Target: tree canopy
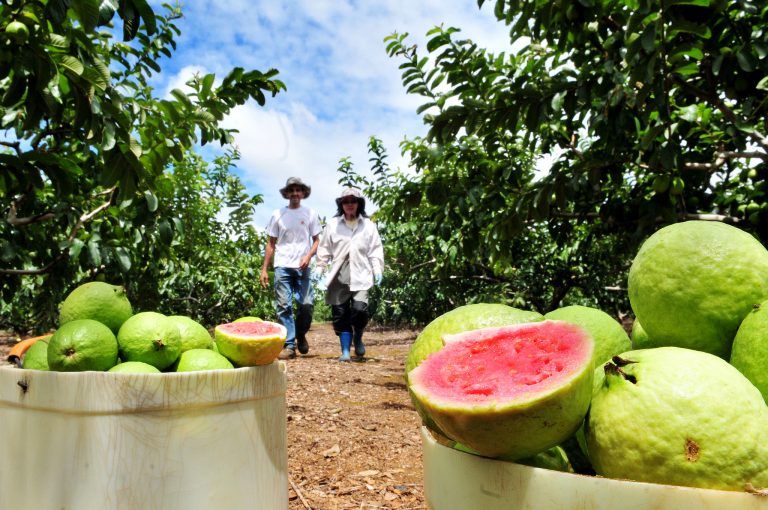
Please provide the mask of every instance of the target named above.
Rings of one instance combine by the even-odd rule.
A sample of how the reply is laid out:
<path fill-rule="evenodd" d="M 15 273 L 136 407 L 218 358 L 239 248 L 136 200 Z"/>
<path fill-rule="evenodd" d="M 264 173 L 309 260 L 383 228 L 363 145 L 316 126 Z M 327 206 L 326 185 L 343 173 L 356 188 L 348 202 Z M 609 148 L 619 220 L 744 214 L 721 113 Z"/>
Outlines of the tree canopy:
<path fill-rule="evenodd" d="M 482 278 L 491 283 L 475 295 L 488 295 L 547 311 L 570 299 L 595 299 L 606 308 L 614 303 L 632 257 L 646 234 L 667 223 L 694 218 L 730 222 L 768 239 L 768 206 L 765 199 L 765 177 L 768 170 L 768 7 L 761 1 L 739 0 L 478 0 L 478 5 L 490 4 L 496 17 L 510 28 L 510 51 L 494 54 L 462 37 L 458 28 L 441 26 L 429 31 L 425 50 L 409 43 L 408 34 L 395 33 L 385 39 L 388 54 L 399 61 L 404 88 L 425 100 L 419 110 L 427 128 L 426 136 L 404 141 L 400 147 L 416 169 L 416 175 L 390 173 L 397 185 L 372 185 L 383 206 L 378 217 L 390 229 L 405 229 L 418 237 L 398 252 L 411 267 L 429 267 L 432 291 L 439 292 L 441 282 Z M 459 288 L 451 293 L 453 301 L 464 299 Z M 404 255 L 419 246 L 419 257 Z"/>
<path fill-rule="evenodd" d="M 167 177 L 176 165 L 180 172 L 194 160 L 199 172 L 203 162 L 190 158 L 195 148 L 215 141 L 224 146 L 232 142 L 232 131 L 219 125 L 233 107 L 254 99 L 259 105 L 286 88 L 273 68 L 265 72 L 235 68 L 218 81 L 215 75 L 195 76 L 187 82 L 188 90 L 172 90 L 170 98 L 158 98 L 149 83 L 150 76 L 161 71 L 161 59 L 171 57 L 180 31 L 174 22 L 182 15 L 180 8 L 164 4 L 160 15 L 143 0 L 72 1 L 66 0 L 14 0 L 0 4 L 0 143 L 0 212 L 0 298 L 6 304 L 31 287 L 46 289 L 48 306 L 38 306 L 38 312 L 49 308 L 73 282 L 102 275 L 115 282 L 124 282 L 148 264 L 160 264 L 182 232 L 179 211 L 163 201 L 172 201 L 180 180 Z M 226 205 L 235 209 L 260 203 L 260 197 L 242 196 L 242 186 Z M 242 210 L 235 219 L 244 221 Z"/>

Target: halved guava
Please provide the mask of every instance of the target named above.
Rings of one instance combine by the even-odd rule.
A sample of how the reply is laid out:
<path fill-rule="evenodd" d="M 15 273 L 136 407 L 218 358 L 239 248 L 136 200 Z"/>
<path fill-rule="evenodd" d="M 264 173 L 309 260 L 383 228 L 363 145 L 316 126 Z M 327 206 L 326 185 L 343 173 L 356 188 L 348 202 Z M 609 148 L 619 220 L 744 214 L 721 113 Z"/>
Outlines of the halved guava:
<path fill-rule="evenodd" d="M 214 333 L 215 341 L 219 352 L 237 366 L 245 366 L 266 365 L 272 363 L 277 357 L 281 351 L 287 335 L 287 330 L 282 324 L 266 321 L 242 321 L 223 324 L 216 326 Z"/>
<path fill-rule="evenodd" d="M 409 373 L 408 383 L 413 397 L 447 437 L 489 457 L 504 457 L 511 460 L 533 456 L 563 442 L 580 427 L 589 406 L 592 389 L 594 340 L 583 328 L 566 322 L 549 320 L 540 322 L 475 330 L 445 337 L 445 347 L 427 358 Z"/>
<path fill-rule="evenodd" d="M 410 372 L 431 354 L 442 349 L 444 344 L 444 336 L 482 328 L 506 326 L 510 325 L 540 321 L 544 320 L 544 316 L 537 312 L 524 310 L 498 303 L 474 303 L 455 308 L 435 318 L 420 333 L 411 346 L 406 361 L 405 379 L 407 383 Z M 431 430 L 441 433 L 438 426 L 429 418 L 415 398 L 411 395 L 412 402 L 423 423 Z"/>

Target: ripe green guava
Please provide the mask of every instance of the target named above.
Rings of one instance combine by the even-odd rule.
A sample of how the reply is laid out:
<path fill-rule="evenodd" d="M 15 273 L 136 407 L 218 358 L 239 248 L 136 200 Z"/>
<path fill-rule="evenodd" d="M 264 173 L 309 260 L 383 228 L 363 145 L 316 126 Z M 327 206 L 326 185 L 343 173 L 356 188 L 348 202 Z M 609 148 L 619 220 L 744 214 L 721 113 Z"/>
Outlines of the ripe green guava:
<path fill-rule="evenodd" d="M 743 320 L 735 336 L 732 347 L 730 363 L 749 379 L 761 393 L 768 403 L 768 300 L 753 308 L 753 309 Z"/>
<path fill-rule="evenodd" d="M 667 226 L 657 231 L 643 243 L 630 268 L 628 282 L 629 299 L 635 315 L 647 333 L 651 347 L 669 345 L 699 350 L 729 359 L 732 341 L 741 322 L 754 305 L 768 299 L 768 252 L 756 238 L 744 231 L 724 223 L 703 221 L 688 221 Z"/>
<path fill-rule="evenodd" d="M 621 324 L 607 313 L 596 308 L 578 305 L 573 305 L 556 309 L 544 315 L 545 319 L 566 321 L 580 326 L 592 335 L 595 343 L 594 364 L 597 366 L 609 360 L 612 356 L 631 349 L 631 343 L 629 337 Z"/>
<path fill-rule="evenodd" d="M 588 408 L 592 390 L 594 340 L 585 330 L 571 323 L 547 320 L 539 322 L 474 330 L 446 337 L 444 347 L 427 358 L 409 373 L 409 388 L 414 399 L 447 437 L 468 447 L 484 456 L 514 460 L 534 456 L 559 444 L 572 435 L 581 425 Z"/>
<path fill-rule="evenodd" d="M 768 487 L 768 410 L 759 391 L 735 368 L 719 357 L 703 352 L 675 347 L 662 347 L 631 351 L 621 354 L 605 365 L 603 384 L 594 392 L 585 428 L 587 447 L 596 474 L 607 477 L 655 483 L 738 491 L 744 490 L 747 482 L 756 488 Z"/>

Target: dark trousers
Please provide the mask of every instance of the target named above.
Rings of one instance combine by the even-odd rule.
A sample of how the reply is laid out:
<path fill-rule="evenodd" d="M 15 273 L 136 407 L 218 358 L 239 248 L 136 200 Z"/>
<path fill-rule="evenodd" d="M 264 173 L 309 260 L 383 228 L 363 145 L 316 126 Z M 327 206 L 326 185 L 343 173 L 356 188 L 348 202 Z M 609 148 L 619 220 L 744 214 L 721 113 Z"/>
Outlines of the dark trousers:
<path fill-rule="evenodd" d="M 334 330 L 337 335 L 343 332 L 352 332 L 355 337 L 360 338 L 369 320 L 368 307 L 367 303 L 350 299 L 344 303 L 331 306 L 332 319 Z"/>

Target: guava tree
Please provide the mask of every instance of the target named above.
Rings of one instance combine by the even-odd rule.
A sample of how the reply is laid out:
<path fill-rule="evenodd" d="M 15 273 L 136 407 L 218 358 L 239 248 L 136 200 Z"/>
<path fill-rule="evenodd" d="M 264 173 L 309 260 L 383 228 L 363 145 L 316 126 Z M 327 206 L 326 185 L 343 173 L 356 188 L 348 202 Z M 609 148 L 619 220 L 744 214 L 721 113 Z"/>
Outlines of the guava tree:
<path fill-rule="evenodd" d="M 173 90 L 170 98 L 157 98 L 147 79 L 160 71 L 161 58 L 171 57 L 179 31 L 174 22 L 182 14 L 178 7 L 164 6 L 164 15 L 156 14 L 144 0 L 71 1 L 67 0 L 14 0 L 0 4 L 0 148 L 0 214 L 0 299 L 7 304 L 20 290 L 38 287 L 55 297 L 86 273 L 108 275 L 110 280 L 124 280 L 133 266 L 142 261 L 140 247 L 150 245 L 169 246 L 178 234 L 178 222 L 160 206 L 158 185 L 169 186 L 164 174 L 198 144 L 232 142 L 232 132 L 218 125 L 231 108 L 253 99 L 261 104 L 284 88 L 273 69 L 264 73 L 236 68 L 217 82 L 215 75 L 195 76 L 188 83 L 190 91 Z"/>
<path fill-rule="evenodd" d="M 510 51 L 496 55 L 461 37 L 459 29 L 438 27 L 431 31 L 425 51 L 410 44 L 407 35 L 396 33 L 386 39 L 388 53 L 399 60 L 406 91 L 425 98 L 420 110 L 428 130 L 427 135 L 401 144 L 417 172 L 389 196 L 393 211 L 421 220 L 420 233 L 435 231 L 436 266 L 455 257 L 478 260 L 495 274 L 526 265 L 544 267 L 554 254 L 569 254 L 565 264 L 611 287 L 623 284 L 623 272 L 643 235 L 665 223 L 695 218 L 735 223 L 768 239 L 768 208 L 765 197 L 768 150 L 766 115 L 768 100 L 768 9 L 763 2 L 744 0 L 499 0 L 492 3 L 496 17 L 510 27 Z M 530 239 L 547 239 L 538 264 L 520 259 Z M 574 279 L 552 275 L 550 297 L 558 295 L 557 286 Z"/>

